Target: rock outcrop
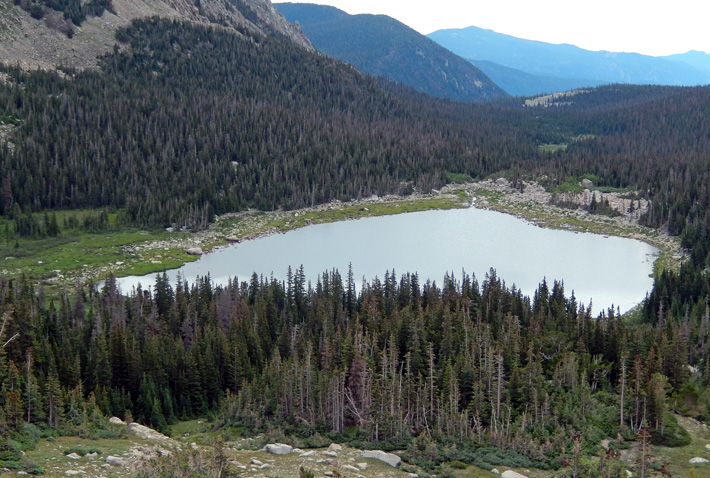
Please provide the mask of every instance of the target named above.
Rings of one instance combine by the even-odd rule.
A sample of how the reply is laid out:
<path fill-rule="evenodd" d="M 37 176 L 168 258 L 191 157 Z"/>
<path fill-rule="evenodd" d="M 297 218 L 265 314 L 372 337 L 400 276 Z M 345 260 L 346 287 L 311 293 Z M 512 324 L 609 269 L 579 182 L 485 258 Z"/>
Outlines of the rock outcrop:
<path fill-rule="evenodd" d="M 378 450 L 366 450 L 361 453 L 364 458 L 369 458 L 378 460 L 383 462 L 393 467 L 398 468 L 401 466 L 401 458 L 394 454 L 388 453 Z"/>

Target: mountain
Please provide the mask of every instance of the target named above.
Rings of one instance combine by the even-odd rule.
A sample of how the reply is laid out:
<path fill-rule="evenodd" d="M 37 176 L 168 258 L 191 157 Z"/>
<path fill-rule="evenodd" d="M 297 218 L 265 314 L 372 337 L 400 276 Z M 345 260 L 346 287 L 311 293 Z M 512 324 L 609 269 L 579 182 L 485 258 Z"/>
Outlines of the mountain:
<path fill-rule="evenodd" d="M 128 26 L 133 20 L 155 16 L 186 21 L 197 24 L 219 26 L 233 31 L 282 36 L 306 49 L 313 49 L 312 45 L 299 29 L 285 20 L 272 5 L 269 0 L 94 0 L 87 2 L 76 0 L 0 0 L 0 61 L 10 64 L 18 64 L 27 68 L 54 68 L 58 65 L 76 68 L 97 68 L 97 56 L 110 52 L 116 43 L 115 34 L 118 29 Z"/>
<path fill-rule="evenodd" d="M 481 101 L 505 96 L 503 90 L 496 85 L 480 70 L 397 20 L 383 15 L 350 15 L 336 8 L 311 4 L 281 3 L 275 5 L 290 22 L 297 22 L 316 47 L 324 53 L 351 64 L 366 73 L 376 76 L 383 76 L 434 96 L 467 101 Z"/>
<path fill-rule="evenodd" d="M 477 60 L 472 62 L 477 67 L 510 95 L 515 96 L 530 96 L 545 93 L 567 91 L 583 87 L 598 86 L 605 83 L 597 80 L 573 79 L 560 78 L 549 76 L 534 75 L 517 69 L 506 67 L 496 63 L 484 60 Z"/>
<path fill-rule="evenodd" d="M 701 85 L 710 83 L 710 73 L 685 62 L 633 53 L 623 53 L 585 50 L 569 44 L 553 44 L 521 39 L 472 26 L 467 28 L 441 30 L 431 33 L 428 37 L 457 54 L 475 64 L 481 61 L 487 61 L 535 75 L 586 82 L 586 86 L 593 86 L 603 83 L 655 84 L 686 86 Z"/>
<path fill-rule="evenodd" d="M 704 71 L 710 74 L 710 54 L 700 51 L 692 50 L 682 54 L 676 54 L 663 57 L 663 58 L 674 61 L 679 61 L 691 65 L 699 70 Z"/>

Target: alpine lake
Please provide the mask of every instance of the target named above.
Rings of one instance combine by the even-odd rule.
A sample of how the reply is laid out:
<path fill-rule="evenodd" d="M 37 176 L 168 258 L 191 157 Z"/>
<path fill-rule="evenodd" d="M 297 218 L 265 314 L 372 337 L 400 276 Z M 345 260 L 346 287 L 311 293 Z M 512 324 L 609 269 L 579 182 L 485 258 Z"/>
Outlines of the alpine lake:
<path fill-rule="evenodd" d="M 553 281 L 562 281 L 567 297 L 573 292 L 578 304 L 591 305 L 595 315 L 612 306 L 624 313 L 641 302 L 652 287 L 653 264 L 659 250 L 649 244 L 633 239 L 545 228 L 508 214 L 471 207 L 464 209 L 433 210 L 313 225 L 220 248 L 166 274 L 173 285 L 180 278 L 191 284 L 198 277 L 209 277 L 215 284 L 225 284 L 230 280 L 249 281 L 254 273 L 266 279 L 286 280 L 289 266 L 293 273 L 302 266 L 307 280 L 314 286 L 322 272 L 337 269 L 345 281 L 351 266 L 357 288 L 376 277 L 383 281 L 386 272 L 396 274 L 397 280 L 402 273 L 417 273 L 420 285 L 430 280 L 441 285 L 446 274 L 460 280 L 463 271 L 482 282 L 492 270 L 509 287 L 514 286 L 531 297 L 544 279 L 551 289 Z M 118 278 L 118 285 L 125 294 L 138 287 L 149 289 L 155 282 L 156 274 Z"/>

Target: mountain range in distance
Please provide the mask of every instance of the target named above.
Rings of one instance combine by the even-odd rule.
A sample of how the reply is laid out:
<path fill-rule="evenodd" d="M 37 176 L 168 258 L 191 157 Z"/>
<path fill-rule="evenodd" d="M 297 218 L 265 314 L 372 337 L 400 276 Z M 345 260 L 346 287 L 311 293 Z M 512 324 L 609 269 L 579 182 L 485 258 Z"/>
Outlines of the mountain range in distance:
<path fill-rule="evenodd" d="M 710 84 L 710 55 L 695 51 L 663 57 L 656 57 L 639 54 L 587 50 L 568 44 L 554 44 L 522 39 L 473 26 L 468 28 L 439 30 L 426 36 L 436 43 L 427 42 L 424 36 L 391 17 L 380 15 L 351 15 L 334 7 L 299 3 L 274 4 L 289 22 L 297 22 L 316 48 L 328 55 L 352 64 L 366 73 L 391 79 L 432 95 L 461 100 L 484 100 L 499 97 L 500 91 L 491 86 L 489 80 L 511 96 L 525 96 L 564 91 L 613 83 L 688 86 Z M 461 58 L 474 65 L 476 70 L 462 65 Z"/>
<path fill-rule="evenodd" d="M 434 96 L 467 101 L 481 101 L 507 96 L 505 92 L 477 67 L 393 18 L 383 15 L 351 15 L 334 7 L 310 4 L 292 3 L 274 4 L 288 21 L 298 24 L 314 46 L 323 53 L 353 65 L 362 71 L 374 76 L 382 76 Z"/>
<path fill-rule="evenodd" d="M 696 51 L 662 57 L 655 57 L 642 54 L 586 50 L 570 44 L 554 44 L 523 39 L 472 26 L 467 28 L 438 30 L 427 36 L 441 45 L 476 65 L 511 95 L 529 95 L 581 87 L 590 87 L 611 83 L 671 85 L 678 86 L 693 86 L 710 84 L 710 55 Z"/>

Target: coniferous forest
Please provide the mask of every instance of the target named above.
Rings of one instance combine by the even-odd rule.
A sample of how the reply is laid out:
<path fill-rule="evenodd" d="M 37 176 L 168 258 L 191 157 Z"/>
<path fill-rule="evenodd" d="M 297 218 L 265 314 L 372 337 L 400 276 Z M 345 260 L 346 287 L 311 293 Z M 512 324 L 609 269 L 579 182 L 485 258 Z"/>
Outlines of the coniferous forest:
<path fill-rule="evenodd" d="M 211 415 L 218 425 L 244 427 L 247 433 L 278 433 L 319 444 L 322 437 L 402 450 L 409 461 L 427 466 L 453 459 L 489 468 L 502 463 L 556 470 L 583 454 L 592 454 L 604 437 L 631 439 L 648 430 L 652 443 L 676 446 L 689 442 L 675 413 L 710 421 L 709 286 L 710 89 L 612 85 L 584 92 L 551 108 L 525 107 L 519 98 L 477 105 L 436 99 L 361 74 L 347 65 L 293 47 L 284 40 L 154 19 L 136 22 L 118 34 L 116 49 L 102 59 L 100 71 L 27 71 L 5 66 L 0 77 L 0 179 L 0 214 L 26 226 L 16 234 L 33 234 L 32 214 L 90 207 L 116 211 L 125 225 L 205 227 L 219 214 L 250 208 L 287 209 L 331 201 L 442 187 L 450 173 L 482 178 L 495 174 L 515 180 L 544 178 L 551 186 L 583 174 L 595 174 L 603 187 L 632 188 L 652 203 L 642 222 L 680 237 L 691 258 L 677 271 L 662 270 L 633 324 L 610 309 L 596 318 L 558 283 L 542 283 L 533 297 L 525 297 L 492 271 L 486 277 L 454 276 L 428 278 L 390 272 L 356 290 L 352 275 L 326 270 L 316 284 L 305 283 L 303 269 L 295 270 L 284 284 L 257 274 L 218 287 L 207 279 L 169 284 L 163 276 L 148 290 L 120 295 L 111 277 L 102 288 L 81 286 L 50 296 L 26 279 L 0 279 L 0 436 L 0 460 L 7 461 L 42 434 L 100 435 L 106 415 L 131 416 L 164 432 L 177 420 Z M 613 453 L 576 476 L 626 476 Z M 540 144 L 566 144 L 554 153 L 538 149 Z"/>

